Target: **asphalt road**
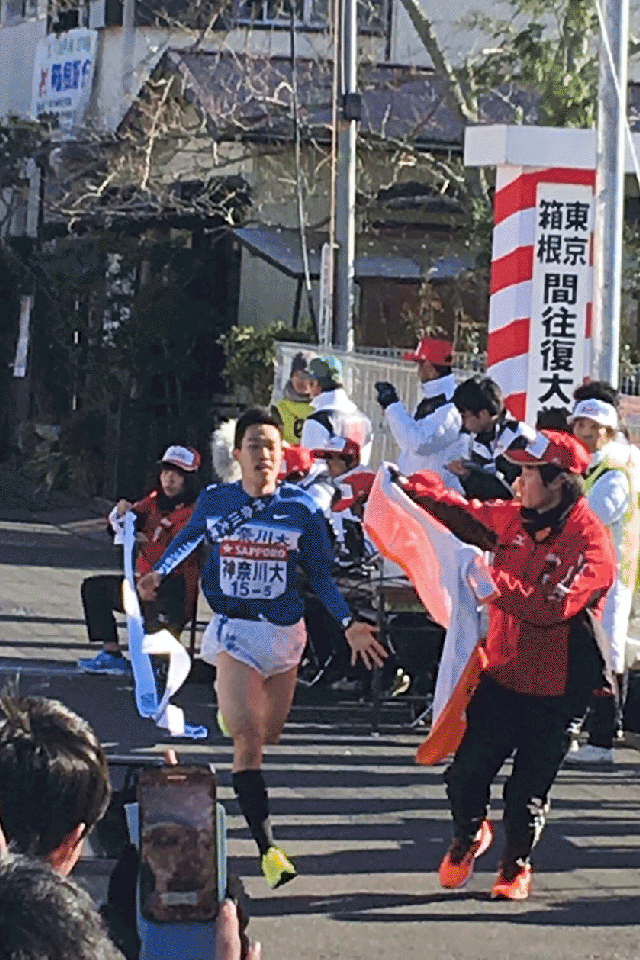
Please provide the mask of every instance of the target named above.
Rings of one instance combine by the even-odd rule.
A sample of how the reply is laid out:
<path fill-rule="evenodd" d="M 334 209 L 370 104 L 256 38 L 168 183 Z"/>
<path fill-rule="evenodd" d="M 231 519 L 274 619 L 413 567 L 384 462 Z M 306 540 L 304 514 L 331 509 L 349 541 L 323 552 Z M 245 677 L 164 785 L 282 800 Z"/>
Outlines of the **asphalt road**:
<path fill-rule="evenodd" d="M 208 741 L 168 743 L 162 732 L 136 715 L 129 683 L 114 678 L 81 676 L 74 669 L 75 658 L 89 653 L 78 595 L 80 580 L 91 571 L 117 569 L 118 554 L 104 543 L 100 521 L 79 510 L 59 510 L 53 515 L 5 514 L 0 523 L 0 674 L 24 691 L 58 697 L 91 721 L 112 757 L 158 755 L 170 744 L 185 758 L 213 762 L 218 772 L 219 797 L 228 809 L 230 868 L 244 877 L 251 899 L 251 934 L 261 940 L 266 960 L 368 960 L 372 957 L 468 960 L 526 960 L 551 955 L 556 960 L 640 960 L 640 799 L 638 795 L 639 754 L 630 744 L 617 749 L 613 768 L 563 769 L 553 793 L 549 824 L 536 854 L 533 893 L 523 905 L 490 901 L 489 893 L 499 858 L 502 833 L 498 822 L 495 844 L 480 861 L 467 890 L 451 894 L 440 889 L 435 871 L 451 835 L 442 778 L 443 765 L 423 769 L 412 762 L 422 735 L 408 727 L 409 712 L 401 707 L 385 712 L 379 737 L 371 736 L 369 709 L 356 703 L 297 702 L 280 745 L 270 749 L 265 766 L 276 836 L 298 865 L 300 876 L 280 891 L 270 892 L 259 875 L 253 846 L 230 789 L 231 746 L 215 728 L 213 691 L 210 684 L 189 683 L 176 698 L 192 721 L 210 726 Z M 111 863 L 93 838 L 78 868 L 78 876 L 98 898 L 104 894 Z M 500 821 L 502 776 L 496 785 L 492 818 Z M 116 786 L 123 769 L 113 765 Z"/>

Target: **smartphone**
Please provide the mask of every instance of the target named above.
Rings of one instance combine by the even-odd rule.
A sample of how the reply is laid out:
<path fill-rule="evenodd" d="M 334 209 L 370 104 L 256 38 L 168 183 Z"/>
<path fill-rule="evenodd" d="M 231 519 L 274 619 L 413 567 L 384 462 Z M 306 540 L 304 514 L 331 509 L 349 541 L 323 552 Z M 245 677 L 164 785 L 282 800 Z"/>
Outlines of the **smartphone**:
<path fill-rule="evenodd" d="M 140 775 L 138 787 L 140 854 L 140 910 L 145 919 L 156 923 L 201 922 L 215 919 L 224 890 L 219 890 L 217 841 L 216 781 L 213 768 L 203 765 L 167 765 L 143 769 Z"/>

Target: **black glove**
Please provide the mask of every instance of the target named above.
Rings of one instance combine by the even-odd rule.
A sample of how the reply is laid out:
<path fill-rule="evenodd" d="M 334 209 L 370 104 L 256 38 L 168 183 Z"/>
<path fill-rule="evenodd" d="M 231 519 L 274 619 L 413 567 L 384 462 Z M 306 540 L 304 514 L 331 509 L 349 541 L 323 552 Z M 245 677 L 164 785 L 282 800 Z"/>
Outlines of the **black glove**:
<path fill-rule="evenodd" d="M 396 389 L 393 384 L 383 381 L 379 381 L 374 384 L 377 394 L 377 400 L 383 409 L 385 409 L 393 403 L 398 402 L 399 398 Z"/>

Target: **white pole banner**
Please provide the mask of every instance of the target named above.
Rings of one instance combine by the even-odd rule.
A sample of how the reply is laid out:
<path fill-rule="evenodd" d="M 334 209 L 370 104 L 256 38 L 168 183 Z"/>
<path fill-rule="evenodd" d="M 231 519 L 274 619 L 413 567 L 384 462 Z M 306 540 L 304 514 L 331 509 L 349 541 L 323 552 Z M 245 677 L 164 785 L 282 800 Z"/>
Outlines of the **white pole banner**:
<path fill-rule="evenodd" d="M 537 186 L 535 239 L 533 257 L 532 294 L 526 414 L 527 423 L 534 424 L 539 411 L 563 407 L 571 411 L 573 404 L 573 391 L 589 372 L 588 315 L 591 308 L 593 276 L 592 260 L 593 192 L 590 186 L 549 183 L 541 183 Z"/>
<path fill-rule="evenodd" d="M 26 295 L 20 297 L 20 306 L 19 329 L 13 372 L 14 377 L 24 378 L 26 375 L 30 335 L 30 318 L 33 301 L 32 295 Z"/>

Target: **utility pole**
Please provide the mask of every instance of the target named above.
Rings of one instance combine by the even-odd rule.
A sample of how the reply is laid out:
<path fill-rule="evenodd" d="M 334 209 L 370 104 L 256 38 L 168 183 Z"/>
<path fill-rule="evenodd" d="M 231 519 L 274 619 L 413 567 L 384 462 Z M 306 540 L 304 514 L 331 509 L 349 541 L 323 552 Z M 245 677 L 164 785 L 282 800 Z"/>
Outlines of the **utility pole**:
<path fill-rule="evenodd" d="M 600 70 L 597 133 L 594 289 L 594 306 L 591 371 L 593 378 L 605 380 L 617 388 L 619 377 L 619 335 L 621 304 L 621 281 L 622 277 L 625 169 L 629 0 L 605 0 L 604 27 L 600 50 Z"/>
<path fill-rule="evenodd" d="M 357 0 L 341 0 L 340 37 L 341 70 L 337 172 L 336 183 L 336 221 L 335 232 L 337 248 L 336 291 L 336 311 L 334 341 L 336 348 L 345 351 L 352 351 L 354 344 L 353 315 L 354 311 L 355 223 L 356 189 L 356 151 L 357 123 L 361 117 L 361 103 L 357 88 Z"/>

